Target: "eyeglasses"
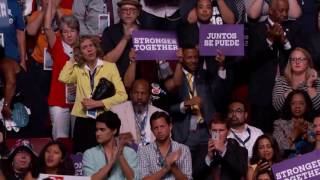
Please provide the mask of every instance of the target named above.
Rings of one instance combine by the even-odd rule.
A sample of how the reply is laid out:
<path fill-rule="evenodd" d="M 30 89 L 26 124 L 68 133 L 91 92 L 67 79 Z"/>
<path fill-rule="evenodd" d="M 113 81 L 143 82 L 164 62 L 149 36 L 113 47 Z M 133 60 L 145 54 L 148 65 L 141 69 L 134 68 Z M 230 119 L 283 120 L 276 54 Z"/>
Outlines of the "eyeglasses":
<path fill-rule="evenodd" d="M 236 114 L 240 114 L 244 112 L 246 112 L 242 109 L 239 108 L 235 110 L 229 110 L 228 113 L 231 114 L 235 113 Z"/>
<path fill-rule="evenodd" d="M 137 12 L 137 8 L 121 8 L 120 11 L 122 13 L 136 13 Z"/>
<path fill-rule="evenodd" d="M 299 63 L 304 62 L 308 59 L 307 58 L 303 58 L 301 57 L 295 58 L 291 57 L 290 56 L 289 61 L 294 62 L 298 62 Z"/>

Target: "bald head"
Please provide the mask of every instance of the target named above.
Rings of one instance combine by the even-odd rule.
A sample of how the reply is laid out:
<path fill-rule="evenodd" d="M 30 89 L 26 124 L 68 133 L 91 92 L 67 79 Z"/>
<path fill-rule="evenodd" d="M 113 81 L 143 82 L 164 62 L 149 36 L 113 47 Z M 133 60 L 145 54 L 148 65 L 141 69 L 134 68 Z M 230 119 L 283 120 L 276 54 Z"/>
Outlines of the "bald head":
<path fill-rule="evenodd" d="M 269 16 L 271 20 L 278 23 L 282 23 L 282 22 L 287 20 L 288 18 L 289 4 L 288 0 L 272 0 L 271 4 L 269 8 Z"/>
<path fill-rule="evenodd" d="M 144 106 L 148 104 L 150 96 L 150 88 L 149 84 L 146 80 L 142 79 L 141 79 L 134 81 L 131 91 L 131 99 L 134 106 Z"/>

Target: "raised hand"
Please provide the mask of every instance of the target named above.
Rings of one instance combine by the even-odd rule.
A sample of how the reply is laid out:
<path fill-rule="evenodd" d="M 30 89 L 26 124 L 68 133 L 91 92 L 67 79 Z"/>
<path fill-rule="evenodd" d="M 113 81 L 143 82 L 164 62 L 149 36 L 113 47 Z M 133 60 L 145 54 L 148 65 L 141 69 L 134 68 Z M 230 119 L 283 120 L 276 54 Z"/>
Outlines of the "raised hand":
<path fill-rule="evenodd" d="M 311 69 L 309 75 L 309 76 L 307 80 L 306 84 L 308 87 L 312 87 L 316 79 L 318 78 L 318 74 L 316 70 L 315 69 Z"/>

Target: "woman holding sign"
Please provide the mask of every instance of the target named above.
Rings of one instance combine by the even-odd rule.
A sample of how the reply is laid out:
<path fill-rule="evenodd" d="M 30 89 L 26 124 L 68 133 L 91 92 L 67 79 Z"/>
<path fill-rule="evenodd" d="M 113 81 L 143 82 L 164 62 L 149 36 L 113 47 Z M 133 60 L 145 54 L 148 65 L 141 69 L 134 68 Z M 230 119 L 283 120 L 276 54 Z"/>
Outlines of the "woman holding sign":
<path fill-rule="evenodd" d="M 79 40 L 74 49 L 74 58 L 67 62 L 60 73 L 59 80 L 64 83 L 70 84 L 71 83 L 76 83 L 77 87 L 76 94 L 76 99 L 71 114 L 76 116 L 73 139 L 74 141 L 74 148 L 75 152 L 82 152 L 87 149 L 96 145 L 95 130 L 95 123 L 94 119 L 101 113 L 106 110 L 109 110 L 111 106 L 123 102 L 128 98 L 122 81 L 121 80 L 116 64 L 101 60 L 102 54 L 100 48 L 98 39 L 92 36 L 82 36 Z M 98 100 L 93 97 L 102 78 L 114 85 L 114 94 L 110 96 Z"/>
<path fill-rule="evenodd" d="M 62 83 L 58 81 L 58 77 L 61 70 L 65 64 L 73 55 L 73 47 L 75 43 L 78 38 L 79 30 L 79 23 L 77 19 L 73 16 L 63 16 L 60 20 L 60 30 L 61 36 L 56 35 L 51 26 L 53 18 L 57 12 L 57 8 L 54 4 L 53 0 L 48 0 L 48 4 L 46 12 L 45 11 L 44 28 L 45 34 L 47 39 L 50 53 L 53 61 L 51 81 L 50 90 L 48 100 L 49 109 L 51 122 L 52 122 L 52 135 L 54 139 L 61 137 L 69 137 L 70 117 L 70 105 L 66 103 L 66 86 Z"/>

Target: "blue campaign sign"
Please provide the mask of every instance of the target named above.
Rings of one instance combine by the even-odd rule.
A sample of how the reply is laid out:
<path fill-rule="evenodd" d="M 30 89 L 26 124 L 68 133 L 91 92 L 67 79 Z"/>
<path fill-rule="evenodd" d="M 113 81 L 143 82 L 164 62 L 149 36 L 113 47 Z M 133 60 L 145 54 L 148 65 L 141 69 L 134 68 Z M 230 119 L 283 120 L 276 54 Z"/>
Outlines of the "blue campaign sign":
<path fill-rule="evenodd" d="M 0 0 L 0 28 L 9 26 L 9 22 L 8 9 L 8 5 L 7 0 Z"/>

